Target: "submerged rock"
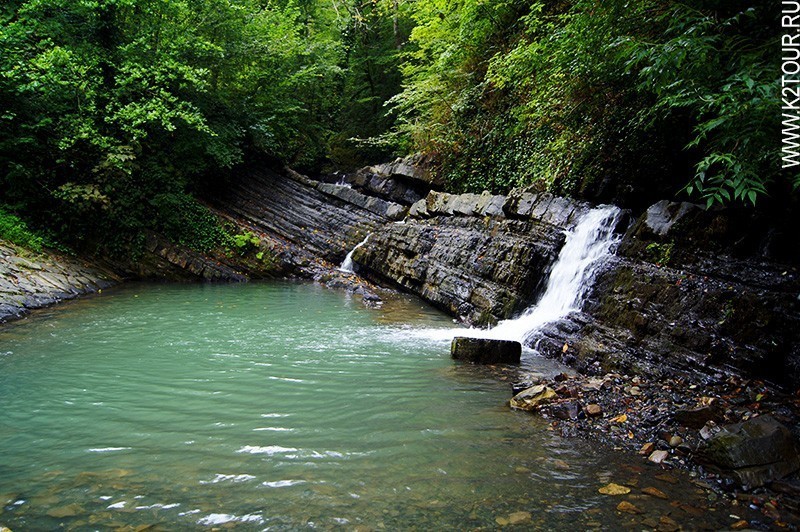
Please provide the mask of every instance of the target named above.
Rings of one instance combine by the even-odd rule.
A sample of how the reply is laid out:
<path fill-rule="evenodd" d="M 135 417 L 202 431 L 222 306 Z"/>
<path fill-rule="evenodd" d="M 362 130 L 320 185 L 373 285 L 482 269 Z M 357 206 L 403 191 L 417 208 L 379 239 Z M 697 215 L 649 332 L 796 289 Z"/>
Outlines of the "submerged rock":
<path fill-rule="evenodd" d="M 723 427 L 721 431 L 710 438 L 699 456 L 703 461 L 724 473 L 732 476 L 744 486 L 751 487 L 759 487 L 773 480 L 782 478 L 800 469 L 800 446 L 788 428 L 769 415 L 762 415 L 744 422 Z"/>
<path fill-rule="evenodd" d="M 451 354 L 452 358 L 479 364 L 514 363 L 519 363 L 521 358 L 521 343 L 514 341 L 471 338 L 465 337 L 455 337 L 451 344 Z"/>

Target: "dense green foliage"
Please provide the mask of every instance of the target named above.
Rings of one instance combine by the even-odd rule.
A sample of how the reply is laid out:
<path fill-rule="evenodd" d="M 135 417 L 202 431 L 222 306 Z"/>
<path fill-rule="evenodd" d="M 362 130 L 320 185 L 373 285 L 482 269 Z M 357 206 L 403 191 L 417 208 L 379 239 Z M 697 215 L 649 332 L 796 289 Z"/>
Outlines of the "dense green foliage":
<path fill-rule="evenodd" d="M 245 160 L 272 160 L 310 171 L 354 167 L 416 150 L 433 154 L 452 189 L 505 191 L 514 186 L 529 186 L 637 206 L 656 198 L 690 194 L 711 204 L 733 202 L 753 204 L 763 195 L 788 196 L 800 185 L 800 176 L 779 174 L 778 22 L 776 9 L 739 0 L 578 0 L 558 2 L 494 0 L 6 0 L 0 8 L 0 203 L 75 245 L 124 251 L 142 242 L 144 230 L 154 230 L 201 251 L 233 241 L 195 197 L 200 191 L 225 184 Z"/>
<path fill-rule="evenodd" d="M 780 106 L 778 97 L 779 59 L 777 10 L 764 3 L 704 0 L 682 3 L 669 0 L 576 0 L 572 2 L 450 0 L 422 0 L 415 5 L 412 47 L 403 66 L 406 86 L 394 102 L 401 117 L 401 129 L 415 148 L 440 154 L 441 170 L 457 190 L 504 190 L 513 185 L 537 184 L 562 192 L 632 204 L 679 193 L 681 189 L 712 204 L 738 200 L 752 203 L 768 192 L 784 194 L 789 184 L 800 186 L 800 175 L 780 176 L 778 129 Z"/>
<path fill-rule="evenodd" d="M 4 103 L 0 119 L 0 198 L 17 212 L 26 212 L 41 225 L 57 228 L 74 243 L 112 242 L 120 248 L 140 239 L 143 228 L 164 230 L 202 250 L 220 237 L 204 218 L 186 196 L 221 178 L 251 151 L 303 168 L 313 168 L 323 160 L 339 114 L 345 82 L 346 49 L 340 36 L 353 17 L 346 12 L 338 16 L 331 5 L 311 0 L 292 1 L 226 0 L 9 0 L 0 7 L 0 99 Z M 195 228 L 194 236 L 181 229 L 182 225 Z M 359 84 L 350 82 L 348 91 L 355 93 Z"/>
<path fill-rule="evenodd" d="M 44 238 L 29 229 L 23 220 L 12 214 L 0 209 L 0 239 L 33 251 L 41 251 L 44 243 Z"/>

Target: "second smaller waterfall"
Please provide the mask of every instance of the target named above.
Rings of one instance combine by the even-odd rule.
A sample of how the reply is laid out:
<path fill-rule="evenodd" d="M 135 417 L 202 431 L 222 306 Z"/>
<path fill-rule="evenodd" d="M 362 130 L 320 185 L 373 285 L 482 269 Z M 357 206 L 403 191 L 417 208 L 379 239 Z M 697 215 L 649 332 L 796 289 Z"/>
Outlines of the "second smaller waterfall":
<path fill-rule="evenodd" d="M 372 233 L 370 233 L 358 244 L 348 253 L 343 261 L 337 270 L 347 273 L 354 273 L 354 268 L 353 255 L 356 250 L 366 244 L 368 240 Z"/>

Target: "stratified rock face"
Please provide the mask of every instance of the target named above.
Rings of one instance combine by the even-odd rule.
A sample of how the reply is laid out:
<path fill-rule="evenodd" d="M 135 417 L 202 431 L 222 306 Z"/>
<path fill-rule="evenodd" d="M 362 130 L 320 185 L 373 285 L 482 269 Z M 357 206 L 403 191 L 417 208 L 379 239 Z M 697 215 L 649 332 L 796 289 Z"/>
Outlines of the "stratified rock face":
<path fill-rule="evenodd" d="M 520 210 L 518 197 L 466 194 L 459 195 L 431 192 L 426 198 L 415 203 L 404 222 L 386 225 L 376 230 L 367 243 L 354 253 L 354 258 L 360 266 L 359 272 L 379 282 L 395 284 L 421 297 L 472 324 L 487 325 L 508 318 L 529 306 L 538 293 L 564 241 L 564 233 L 587 208 L 585 204 L 564 200 L 558 201 L 550 195 L 525 195 L 526 207 Z"/>
<path fill-rule="evenodd" d="M 540 350 L 583 371 L 591 373 L 618 371 L 654 376 L 683 373 L 705 378 L 730 372 L 770 379 L 785 384 L 800 376 L 800 277 L 796 266 L 769 262 L 756 257 L 735 257 L 730 254 L 736 242 L 731 234 L 732 216 L 724 212 L 710 212 L 690 204 L 659 202 L 646 211 L 629 230 L 619 247 L 618 254 L 597 278 L 582 312 L 547 327 L 536 339 Z M 741 227 L 733 233 L 741 235 Z"/>
<path fill-rule="evenodd" d="M 800 469 L 800 446 L 787 428 L 768 415 L 763 415 L 738 424 L 727 426 L 709 440 L 705 448 L 701 449 L 700 458 L 706 463 L 733 477 L 748 488 L 759 487 L 770 481 L 782 478 Z"/>
<path fill-rule="evenodd" d="M 523 309 L 531 302 L 563 242 L 563 235 L 554 227 L 517 221 L 459 217 L 449 217 L 426 220 L 409 220 L 402 224 L 391 224 L 375 232 L 366 244 L 355 252 L 354 258 L 360 266 L 359 272 L 379 282 L 394 284 L 419 295 L 430 302 L 471 323 L 492 324 Z"/>
<path fill-rule="evenodd" d="M 403 206 L 377 197 L 366 195 L 346 186 L 318 182 L 286 169 L 285 176 L 263 168 L 240 176 L 226 192 L 224 196 L 213 199 L 214 204 L 229 214 L 241 219 L 263 233 L 273 235 L 291 247 L 297 263 L 301 265 L 318 257 L 337 265 L 352 248 L 368 234 L 387 222 L 402 219 L 408 210 Z"/>
<path fill-rule="evenodd" d="M 465 361 L 478 364 L 512 364 L 519 363 L 521 358 L 521 343 L 514 341 L 471 338 L 465 337 L 456 337 L 452 340 L 451 347 L 451 355 L 453 359 Z"/>
<path fill-rule="evenodd" d="M 120 280 L 109 272 L 101 270 L 84 262 L 61 256 L 41 254 L 23 257 L 11 246 L 0 241 L 0 322 L 21 317 L 33 309 L 39 308 L 82 295 L 96 292 L 115 284 Z"/>

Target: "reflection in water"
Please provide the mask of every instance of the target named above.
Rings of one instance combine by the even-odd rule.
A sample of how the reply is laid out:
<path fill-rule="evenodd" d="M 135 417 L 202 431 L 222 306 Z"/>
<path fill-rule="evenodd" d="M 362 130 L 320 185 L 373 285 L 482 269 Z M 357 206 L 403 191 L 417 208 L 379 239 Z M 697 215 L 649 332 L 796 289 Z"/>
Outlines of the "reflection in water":
<path fill-rule="evenodd" d="M 446 344 L 408 334 L 417 328 L 452 328 L 451 320 L 410 298 L 398 297 L 379 311 L 368 310 L 345 295 L 310 285 L 281 283 L 217 286 L 133 285 L 50 311 L 0 330 L 0 389 L 5 413 L 0 427 L 0 523 L 15 529 L 93 528 L 152 525 L 174 530 L 233 525 L 242 529 L 367 526 L 377 529 L 489 528 L 512 518 L 530 527 L 557 528 L 640 525 L 642 517 L 617 514 L 615 501 L 597 491 L 607 481 L 653 483 L 646 470 L 626 468 L 607 454 L 582 442 L 559 439 L 542 420 L 507 410 L 508 389 L 491 372 L 451 363 Z M 635 500 L 655 516 L 670 511 L 669 501 Z M 692 497 L 691 489 L 658 485 L 672 497 Z"/>

